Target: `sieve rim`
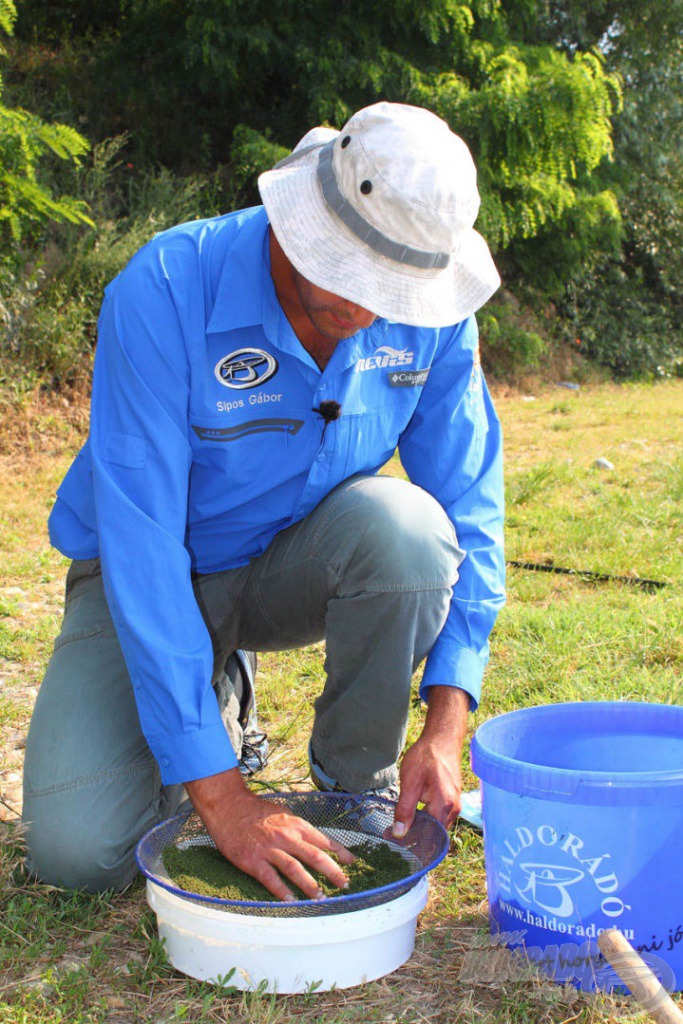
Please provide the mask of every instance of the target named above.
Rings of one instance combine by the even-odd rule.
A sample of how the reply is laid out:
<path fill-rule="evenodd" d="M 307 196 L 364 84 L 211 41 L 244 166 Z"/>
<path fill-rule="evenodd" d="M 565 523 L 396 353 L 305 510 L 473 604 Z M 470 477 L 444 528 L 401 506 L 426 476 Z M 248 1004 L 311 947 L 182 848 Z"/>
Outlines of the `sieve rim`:
<path fill-rule="evenodd" d="M 139 870 L 148 880 L 177 896 L 192 902 L 227 908 L 240 908 L 245 914 L 251 911 L 270 911 L 273 916 L 296 916 L 299 910 L 303 916 L 308 911 L 317 910 L 322 917 L 325 907 L 336 908 L 347 905 L 351 911 L 353 904 L 371 901 L 388 902 L 387 897 L 393 894 L 395 898 L 411 889 L 446 857 L 450 844 L 450 838 L 445 827 L 427 811 L 416 809 L 414 822 L 404 838 L 392 840 L 391 845 L 410 854 L 409 844 L 413 831 L 420 828 L 420 821 L 430 821 L 430 827 L 440 834 L 441 843 L 438 852 L 426 865 L 391 883 L 359 892 L 315 899 L 301 899 L 293 901 L 266 900 L 260 901 L 234 900 L 190 892 L 172 884 L 148 867 L 146 861 L 146 847 L 152 844 L 155 836 L 172 822 L 178 822 L 179 830 L 195 811 L 191 807 L 157 824 L 140 839 L 136 847 L 135 857 Z M 366 802 L 373 805 L 379 804 L 392 809 L 396 806 L 395 802 L 379 796 L 364 797 L 343 792 L 321 793 L 310 790 L 310 794 L 298 792 L 275 792 L 257 795 L 262 799 L 274 799 L 286 804 L 287 798 L 324 797 L 341 803 L 356 798 L 358 807 Z M 376 839 L 384 841 L 381 836 L 359 833 L 369 841 Z M 211 844 L 215 849 L 215 844 L 207 832 Z M 413 852 L 413 860 L 419 860 Z"/>

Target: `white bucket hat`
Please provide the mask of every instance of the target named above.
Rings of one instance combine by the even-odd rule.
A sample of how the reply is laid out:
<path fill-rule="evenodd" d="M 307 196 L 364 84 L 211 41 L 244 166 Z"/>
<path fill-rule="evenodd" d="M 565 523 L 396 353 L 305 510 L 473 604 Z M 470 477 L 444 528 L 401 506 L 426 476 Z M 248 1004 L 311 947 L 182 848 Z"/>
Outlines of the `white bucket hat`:
<path fill-rule="evenodd" d="M 259 190 L 273 230 L 289 261 L 308 281 L 390 320 L 416 326 L 438 327 L 460 322 L 485 303 L 501 282 L 485 240 L 473 228 L 480 204 L 474 163 L 466 144 L 435 114 L 419 107 L 381 102 L 355 113 L 340 133 L 330 128 L 314 128 L 301 140 L 291 155 L 258 178 Z"/>

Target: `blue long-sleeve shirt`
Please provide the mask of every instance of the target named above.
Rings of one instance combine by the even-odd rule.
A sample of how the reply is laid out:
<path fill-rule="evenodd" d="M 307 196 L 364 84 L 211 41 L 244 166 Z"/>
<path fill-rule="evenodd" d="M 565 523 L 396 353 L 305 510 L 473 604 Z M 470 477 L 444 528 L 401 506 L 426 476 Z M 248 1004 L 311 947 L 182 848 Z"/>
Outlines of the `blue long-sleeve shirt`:
<path fill-rule="evenodd" d="M 106 595 L 136 695 L 142 728 L 167 784 L 208 776 L 237 765 L 211 686 L 213 658 L 210 637 L 194 597 L 190 574 L 237 568 L 263 552 L 278 532 L 307 515 L 334 486 L 355 473 L 375 473 L 398 448 L 409 478 L 436 497 L 453 521 L 466 556 L 453 595 L 450 615 L 426 663 L 421 693 L 433 685 L 456 685 L 468 691 L 476 705 L 488 652 L 488 636 L 503 598 L 501 430 L 479 367 L 475 319 L 441 330 L 408 327 L 381 320 L 339 344 L 322 372 L 296 337 L 279 304 L 270 273 L 267 217 L 261 206 L 222 217 L 185 224 L 159 235 L 140 251 L 105 291 L 95 363 L 90 436 L 63 481 L 49 523 L 51 542 L 71 559 L 101 558 Z M 312 410 L 328 399 L 340 403 L 342 415 L 322 433 L 320 416 Z"/>

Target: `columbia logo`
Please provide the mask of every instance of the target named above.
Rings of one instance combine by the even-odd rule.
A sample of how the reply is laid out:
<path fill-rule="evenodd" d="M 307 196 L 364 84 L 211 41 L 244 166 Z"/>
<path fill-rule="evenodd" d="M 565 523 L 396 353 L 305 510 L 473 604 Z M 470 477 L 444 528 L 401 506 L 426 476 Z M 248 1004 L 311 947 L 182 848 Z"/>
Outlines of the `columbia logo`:
<path fill-rule="evenodd" d="M 373 369 L 410 365 L 414 359 L 414 353 L 406 349 L 402 350 L 397 350 L 387 346 L 379 346 L 373 355 L 368 357 L 359 359 L 356 364 L 355 371 L 360 372 Z"/>

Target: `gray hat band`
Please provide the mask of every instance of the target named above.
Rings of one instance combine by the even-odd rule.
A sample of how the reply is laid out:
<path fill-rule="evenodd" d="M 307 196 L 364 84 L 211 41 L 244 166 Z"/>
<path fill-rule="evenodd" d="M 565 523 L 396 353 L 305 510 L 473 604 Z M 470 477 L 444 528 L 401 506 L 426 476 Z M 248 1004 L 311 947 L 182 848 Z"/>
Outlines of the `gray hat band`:
<path fill-rule="evenodd" d="M 378 230 L 363 218 L 358 212 L 344 197 L 339 188 L 332 164 L 334 139 L 321 147 L 316 144 L 310 145 L 297 149 L 275 165 L 274 170 L 278 170 L 297 161 L 302 157 L 319 148 L 317 175 L 327 205 L 342 221 L 355 236 L 379 254 L 398 263 L 421 269 L 444 269 L 450 263 L 450 254 L 442 252 L 432 252 L 421 250 L 396 242 Z"/>
<path fill-rule="evenodd" d="M 449 253 L 419 250 L 394 241 L 368 223 L 344 197 L 339 188 L 332 164 L 334 139 L 321 148 L 318 161 L 317 174 L 325 200 L 328 206 L 354 235 L 376 252 L 398 263 L 422 269 L 443 269 L 451 262 Z"/>

